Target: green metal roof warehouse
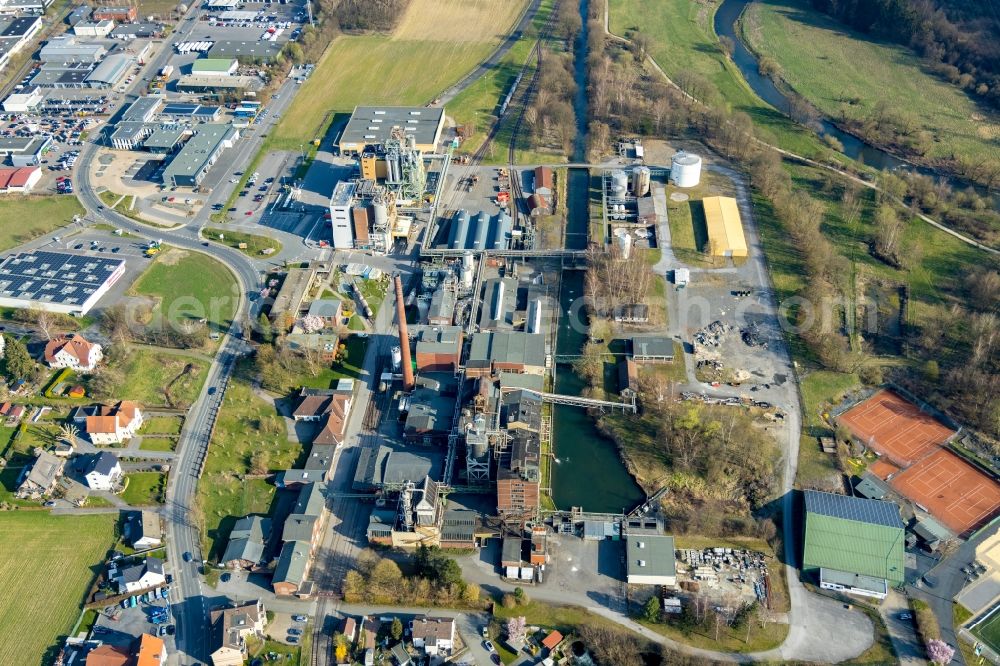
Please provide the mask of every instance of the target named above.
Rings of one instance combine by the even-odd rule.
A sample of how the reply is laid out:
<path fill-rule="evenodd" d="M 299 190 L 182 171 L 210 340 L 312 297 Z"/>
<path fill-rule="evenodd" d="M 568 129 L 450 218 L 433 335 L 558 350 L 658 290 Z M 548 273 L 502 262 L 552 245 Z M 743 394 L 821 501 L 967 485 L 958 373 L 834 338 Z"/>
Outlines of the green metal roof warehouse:
<path fill-rule="evenodd" d="M 803 558 L 803 572 L 818 575 L 820 568 L 881 579 L 897 584 L 903 582 L 905 569 L 904 554 L 904 527 L 897 507 L 894 503 L 807 490 L 804 492 L 805 506 L 805 540 Z"/>

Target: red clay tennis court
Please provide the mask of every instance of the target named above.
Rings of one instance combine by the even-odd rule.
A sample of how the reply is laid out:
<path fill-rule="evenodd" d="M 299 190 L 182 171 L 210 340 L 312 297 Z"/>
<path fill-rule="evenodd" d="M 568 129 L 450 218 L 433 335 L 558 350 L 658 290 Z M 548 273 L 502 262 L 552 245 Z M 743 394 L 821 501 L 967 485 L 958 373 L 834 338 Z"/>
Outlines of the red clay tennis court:
<path fill-rule="evenodd" d="M 865 401 L 852 408 L 839 417 L 838 421 L 849 429 L 856 438 L 903 468 L 913 464 L 947 441 L 956 433 L 916 406 L 892 391 L 881 390 Z"/>
<path fill-rule="evenodd" d="M 924 507 L 934 516 L 957 534 L 961 535 L 980 526 L 990 519 L 1000 506 L 1000 485 L 947 449 L 940 449 L 891 479 L 890 485 L 898 492 Z"/>

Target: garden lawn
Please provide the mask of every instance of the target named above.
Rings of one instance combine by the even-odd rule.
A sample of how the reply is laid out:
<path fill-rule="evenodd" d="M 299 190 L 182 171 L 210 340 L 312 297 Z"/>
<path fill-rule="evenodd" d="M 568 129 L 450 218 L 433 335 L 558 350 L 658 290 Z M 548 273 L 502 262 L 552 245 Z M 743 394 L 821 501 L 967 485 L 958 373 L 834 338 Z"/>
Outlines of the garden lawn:
<path fill-rule="evenodd" d="M 189 355 L 172 353 L 168 350 L 158 348 L 132 347 L 122 368 L 125 379 L 121 394 L 129 399 L 137 401 L 145 407 L 166 406 L 185 408 L 191 405 L 200 393 L 208 373 L 209 362 Z M 169 391 L 169 400 L 166 392 Z"/>
<path fill-rule="evenodd" d="M 273 406 L 254 394 L 244 376 L 233 380 L 226 392 L 211 442 L 202 479 L 198 486 L 198 501 L 204 516 L 203 544 L 206 557 L 216 559 L 222 555 L 229 532 L 236 519 L 250 513 L 269 513 L 276 488 L 262 478 L 245 479 L 251 468 L 251 456 L 258 450 L 268 454 L 268 469 L 281 470 L 291 467 L 302 451 L 301 445 L 288 439 L 284 420 L 276 414 Z"/>
<path fill-rule="evenodd" d="M 239 294 L 235 278 L 223 264 L 205 255 L 174 249 L 168 249 L 156 256 L 153 263 L 133 286 L 131 292 L 135 295 L 143 295 L 158 299 L 156 313 L 163 321 L 176 325 L 188 321 L 206 319 L 211 329 L 223 334 L 229 327 L 239 301 Z"/>
<path fill-rule="evenodd" d="M 917 54 L 904 46 L 876 41 L 811 8 L 807 0 L 761 0 L 751 4 L 744 22 L 744 32 L 756 52 L 771 57 L 780 65 L 782 79 L 829 117 L 865 117 L 880 103 L 893 112 L 901 112 L 914 121 L 915 127 L 924 129 L 934 136 L 928 158 L 964 157 L 973 162 L 996 155 L 1000 117 L 980 107 L 972 98 L 957 87 L 925 71 Z"/>
<path fill-rule="evenodd" d="M 735 65 L 723 53 L 713 26 L 715 5 L 691 0 L 673 0 L 657 3 L 654 12 L 646 0 L 610 0 L 610 31 L 619 36 L 638 29 L 651 40 L 650 55 L 671 79 L 675 80 L 681 72 L 692 72 L 704 77 L 724 104 L 733 110 L 747 113 L 753 120 L 763 138 L 799 155 L 814 156 L 827 152 L 816 135 L 765 103 L 753 93 Z"/>
<path fill-rule="evenodd" d="M 358 379 L 361 375 L 368 342 L 369 338 L 363 338 L 353 334 L 341 342 L 346 345 L 347 353 L 344 359 L 323 370 L 314 377 L 305 376 L 301 378 L 303 386 L 314 388 L 330 388 L 335 381 L 341 379 Z"/>
<path fill-rule="evenodd" d="M 181 417 L 167 416 L 156 416 L 145 420 L 142 428 L 140 432 L 145 435 L 178 435 L 183 425 L 183 420 Z"/>
<path fill-rule="evenodd" d="M 51 232 L 72 222 L 73 215 L 82 215 L 85 211 L 74 195 L 20 195 L 5 195 L 0 206 L 0 252 L 27 242 L 32 239 Z"/>
<path fill-rule="evenodd" d="M 43 511 L 0 512 L 0 605 L 0 662 L 6 666 L 35 666 L 52 663 L 56 643 L 71 630 L 79 615 L 82 601 L 103 559 L 115 540 L 116 515 L 56 516 Z"/>
<path fill-rule="evenodd" d="M 159 472 L 135 472 L 124 475 L 128 484 L 121 497 L 124 501 L 133 506 L 143 506 L 163 503 L 166 484 L 166 475 Z"/>

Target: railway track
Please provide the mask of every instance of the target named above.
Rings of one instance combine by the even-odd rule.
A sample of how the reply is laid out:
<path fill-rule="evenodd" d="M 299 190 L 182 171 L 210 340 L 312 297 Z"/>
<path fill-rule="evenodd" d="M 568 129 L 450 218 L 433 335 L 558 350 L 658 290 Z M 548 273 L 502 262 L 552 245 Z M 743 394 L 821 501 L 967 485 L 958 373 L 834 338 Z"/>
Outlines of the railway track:
<path fill-rule="evenodd" d="M 516 145 L 516 137 L 522 123 L 527 100 L 527 96 L 519 96 L 516 89 L 510 103 L 505 111 L 496 118 L 491 127 L 486 139 L 470 160 L 469 166 L 475 166 L 480 164 L 493 145 L 505 121 L 516 108 L 518 114 L 511 140 L 511 145 Z M 521 69 L 519 75 L 515 80 L 521 81 L 517 88 L 532 87 L 537 80 L 538 66 L 541 61 L 541 44 L 542 36 L 536 42 L 532 50 Z M 535 70 L 530 80 L 525 84 L 524 76 L 532 65 Z"/>

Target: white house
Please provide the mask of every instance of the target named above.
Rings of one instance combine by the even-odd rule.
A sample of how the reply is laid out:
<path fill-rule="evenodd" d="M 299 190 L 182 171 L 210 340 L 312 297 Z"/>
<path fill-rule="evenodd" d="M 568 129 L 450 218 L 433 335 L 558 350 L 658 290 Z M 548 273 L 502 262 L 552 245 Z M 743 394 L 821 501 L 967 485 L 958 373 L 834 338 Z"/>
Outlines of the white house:
<path fill-rule="evenodd" d="M 83 372 L 89 372 L 95 369 L 103 357 L 102 345 L 95 343 L 91 343 L 78 334 L 67 336 L 59 336 L 49 341 L 46 345 L 44 355 L 45 362 L 52 368 L 70 368 Z"/>
<path fill-rule="evenodd" d="M 264 637 L 264 629 L 267 623 L 266 612 L 262 601 L 256 600 L 244 604 L 240 606 L 211 611 L 210 618 L 212 629 L 212 644 L 213 650 L 210 656 L 213 666 L 243 666 L 247 655 L 247 638 L 253 636 L 260 638 Z"/>
<path fill-rule="evenodd" d="M 414 619 L 411 623 L 411 634 L 414 647 L 423 649 L 426 654 L 432 656 L 449 656 L 454 646 L 455 625 L 453 618 L 447 617 L 426 617 Z"/>
<path fill-rule="evenodd" d="M 120 594 L 133 593 L 164 584 L 166 580 L 163 570 L 163 561 L 153 557 L 147 557 L 143 563 L 131 565 L 120 570 L 116 579 Z"/>
<path fill-rule="evenodd" d="M 91 442 L 96 445 L 113 445 L 120 444 L 134 436 L 144 422 L 141 410 L 138 404 L 132 401 L 122 401 L 114 406 L 98 406 L 93 410 L 93 414 L 86 416 L 85 425 L 85 430 Z"/>
<path fill-rule="evenodd" d="M 133 548 L 137 549 L 141 549 L 159 546 L 162 542 L 162 529 L 160 517 L 156 512 L 143 510 L 134 515 L 130 523 L 130 537 L 132 541 Z"/>
<path fill-rule="evenodd" d="M 85 477 L 88 487 L 94 490 L 114 490 L 119 484 L 123 473 L 118 457 L 107 451 L 102 451 L 93 457 L 86 469 Z"/>

